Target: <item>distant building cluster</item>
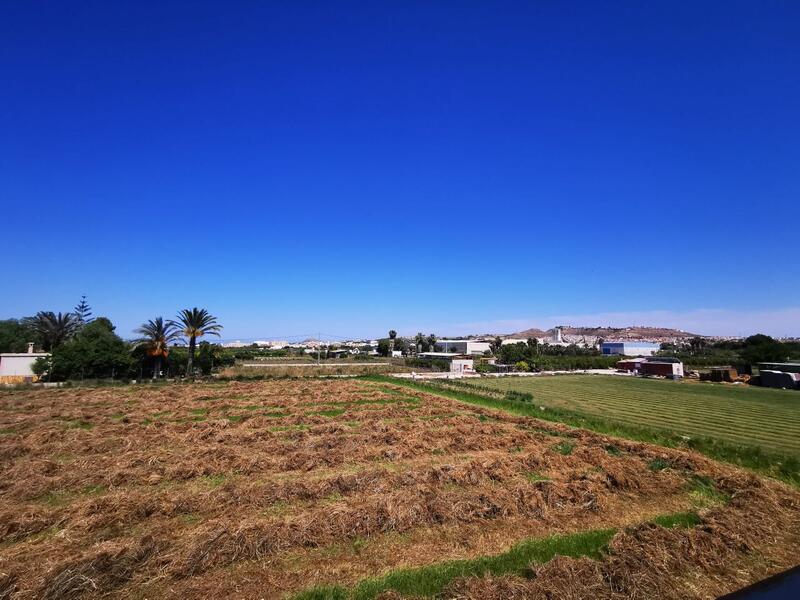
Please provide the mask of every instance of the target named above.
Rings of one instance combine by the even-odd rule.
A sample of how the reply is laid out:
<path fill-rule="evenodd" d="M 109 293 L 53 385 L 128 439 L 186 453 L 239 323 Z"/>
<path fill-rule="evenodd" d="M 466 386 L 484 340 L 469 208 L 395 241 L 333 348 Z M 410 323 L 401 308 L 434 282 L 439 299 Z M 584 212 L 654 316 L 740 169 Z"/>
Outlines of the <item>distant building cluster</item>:
<path fill-rule="evenodd" d="M 321 350 L 325 351 L 328 356 L 353 354 L 377 355 L 378 341 L 365 339 L 355 340 L 347 340 L 334 342 L 310 339 L 299 342 L 290 342 L 286 340 L 257 340 L 245 342 L 239 340 L 221 343 L 221 346 L 229 349 L 257 347 L 264 350 L 295 350 L 310 354 L 314 354 Z"/>

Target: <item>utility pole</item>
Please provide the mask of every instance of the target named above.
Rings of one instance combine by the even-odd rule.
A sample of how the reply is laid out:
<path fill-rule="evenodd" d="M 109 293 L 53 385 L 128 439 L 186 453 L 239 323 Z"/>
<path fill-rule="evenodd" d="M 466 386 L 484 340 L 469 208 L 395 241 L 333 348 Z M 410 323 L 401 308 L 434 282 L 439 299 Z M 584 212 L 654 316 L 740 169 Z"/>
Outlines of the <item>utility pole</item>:
<path fill-rule="evenodd" d="M 319 367 L 320 364 L 321 356 L 321 333 L 318 332 L 318 359 L 317 363 Z"/>

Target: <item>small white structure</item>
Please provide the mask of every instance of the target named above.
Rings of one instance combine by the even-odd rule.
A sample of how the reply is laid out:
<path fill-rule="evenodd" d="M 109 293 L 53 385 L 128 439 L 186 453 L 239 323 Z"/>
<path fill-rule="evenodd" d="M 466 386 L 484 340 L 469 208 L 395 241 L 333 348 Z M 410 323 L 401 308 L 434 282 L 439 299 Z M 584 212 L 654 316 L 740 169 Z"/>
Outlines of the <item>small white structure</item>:
<path fill-rule="evenodd" d="M 32 366 L 37 359 L 50 356 L 50 353 L 37 353 L 33 351 L 33 343 L 28 343 L 28 353 L 0 353 L 0 383 L 23 383 L 35 381 L 37 377 L 32 370 Z"/>
<path fill-rule="evenodd" d="M 442 339 L 435 342 L 435 347 L 446 353 L 452 353 L 470 355 L 482 355 L 491 349 L 490 343 L 481 341 L 465 340 L 454 340 Z"/>
<path fill-rule="evenodd" d="M 460 375 L 471 374 L 475 374 L 474 365 L 474 361 L 471 359 L 452 359 L 450 366 L 450 372 L 455 373 Z"/>

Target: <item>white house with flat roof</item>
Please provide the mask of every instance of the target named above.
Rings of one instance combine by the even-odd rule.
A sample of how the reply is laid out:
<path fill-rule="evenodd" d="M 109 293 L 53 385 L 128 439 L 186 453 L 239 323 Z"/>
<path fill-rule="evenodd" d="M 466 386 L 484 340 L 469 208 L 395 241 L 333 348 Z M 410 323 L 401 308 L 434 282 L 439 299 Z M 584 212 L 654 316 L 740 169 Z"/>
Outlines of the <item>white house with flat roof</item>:
<path fill-rule="evenodd" d="M 466 355 L 482 355 L 491 349 L 490 343 L 481 341 L 465 340 L 456 340 L 440 339 L 435 342 L 435 349 L 446 353 L 454 353 Z"/>
<path fill-rule="evenodd" d="M 9 384 L 23 383 L 35 381 L 38 377 L 32 372 L 32 367 L 36 359 L 49 356 L 49 353 L 37 353 L 33 351 L 33 343 L 29 343 L 27 353 L 0 353 L 0 383 L 11 383 Z"/>

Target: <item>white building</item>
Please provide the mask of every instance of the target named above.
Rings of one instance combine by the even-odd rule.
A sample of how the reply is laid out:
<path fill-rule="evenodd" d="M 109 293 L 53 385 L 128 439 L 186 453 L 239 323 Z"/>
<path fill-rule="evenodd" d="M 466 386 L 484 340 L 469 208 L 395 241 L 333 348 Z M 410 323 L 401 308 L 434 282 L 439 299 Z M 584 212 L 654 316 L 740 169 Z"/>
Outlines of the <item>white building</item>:
<path fill-rule="evenodd" d="M 527 344 L 527 339 L 517 338 L 506 338 L 502 340 L 501 345 L 512 345 L 521 343 L 523 344 Z"/>
<path fill-rule="evenodd" d="M 601 353 L 604 355 L 644 356 L 653 356 L 660 348 L 660 344 L 651 342 L 647 342 L 631 340 L 626 341 L 612 342 L 603 342 L 601 345 Z"/>
<path fill-rule="evenodd" d="M 32 370 L 32 366 L 37 359 L 50 356 L 49 353 L 39 353 L 33 352 L 33 344 L 30 342 L 27 353 L 0 353 L 0 383 L 23 383 L 35 381 L 37 377 Z"/>
<path fill-rule="evenodd" d="M 491 349 L 490 343 L 481 341 L 465 340 L 452 340 L 442 339 L 436 341 L 435 345 L 436 349 L 446 353 L 453 353 L 469 355 L 482 355 Z"/>
<path fill-rule="evenodd" d="M 461 375 L 468 374 L 475 374 L 474 365 L 474 361 L 471 359 L 453 359 L 450 364 L 450 373 L 456 373 Z"/>

